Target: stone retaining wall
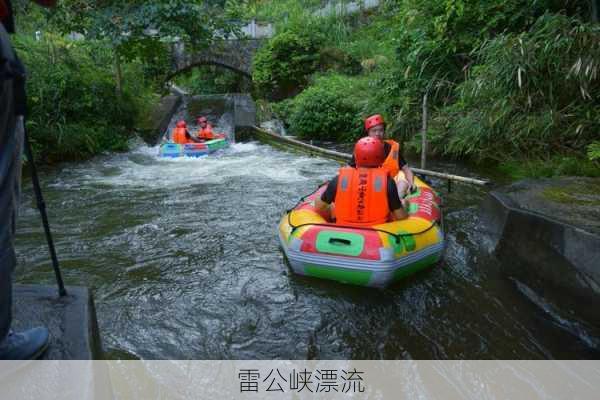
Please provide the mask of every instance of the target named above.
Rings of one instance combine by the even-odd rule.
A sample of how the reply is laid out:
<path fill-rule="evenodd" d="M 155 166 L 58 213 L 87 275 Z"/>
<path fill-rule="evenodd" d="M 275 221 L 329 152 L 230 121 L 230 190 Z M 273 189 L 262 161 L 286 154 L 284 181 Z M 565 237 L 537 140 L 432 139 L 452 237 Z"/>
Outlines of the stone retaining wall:
<path fill-rule="evenodd" d="M 582 200 L 580 204 L 565 203 L 561 204 L 544 197 L 545 193 L 553 193 L 554 188 L 570 185 L 583 185 L 583 191 L 590 183 L 584 178 L 568 178 L 568 180 L 550 180 L 521 182 L 500 190 L 490 192 L 480 207 L 482 218 L 492 239 L 492 250 L 502 263 L 502 268 L 506 274 L 521 281 L 546 298 L 572 313 L 600 328 L 600 264 L 600 237 L 592 227 L 596 226 L 593 200 Z"/>

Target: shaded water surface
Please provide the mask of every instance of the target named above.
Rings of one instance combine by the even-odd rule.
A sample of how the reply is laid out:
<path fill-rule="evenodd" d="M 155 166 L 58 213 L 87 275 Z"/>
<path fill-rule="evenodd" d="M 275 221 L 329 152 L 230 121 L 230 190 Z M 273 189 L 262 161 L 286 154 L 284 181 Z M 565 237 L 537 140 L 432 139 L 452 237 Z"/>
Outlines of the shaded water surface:
<path fill-rule="evenodd" d="M 558 319 L 551 309 L 540 305 L 525 287 L 502 276 L 494 259 L 478 248 L 485 244 L 474 208 L 484 193 L 470 186 L 456 186 L 451 194 L 438 182 L 447 204 L 446 228 L 448 245 L 443 263 L 384 291 L 360 288 L 290 275 L 280 248 L 275 229 L 283 212 L 337 171 L 338 163 L 282 152 L 254 143 L 237 144 L 217 155 L 200 159 L 167 160 L 156 157 L 158 149 L 139 144 L 130 153 L 102 156 L 85 163 L 65 165 L 43 173 L 45 192 L 57 249 L 67 284 L 93 287 L 103 342 L 107 357 L 227 359 L 270 358 L 498 358 L 597 357 L 598 339 L 590 336 L 574 322 Z M 18 230 L 19 282 L 54 282 L 41 227 L 30 189 L 25 185 Z"/>

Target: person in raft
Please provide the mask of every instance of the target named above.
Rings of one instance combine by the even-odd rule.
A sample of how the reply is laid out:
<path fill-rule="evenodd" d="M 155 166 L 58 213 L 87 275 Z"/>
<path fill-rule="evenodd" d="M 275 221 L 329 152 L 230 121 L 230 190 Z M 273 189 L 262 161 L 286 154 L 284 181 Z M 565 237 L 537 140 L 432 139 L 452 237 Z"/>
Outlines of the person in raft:
<path fill-rule="evenodd" d="M 198 124 L 200 128 L 197 134 L 197 137 L 204 140 L 210 140 L 215 139 L 215 135 L 212 130 L 212 126 L 208 121 L 206 117 L 202 116 L 200 116 L 197 120 Z"/>
<path fill-rule="evenodd" d="M 356 144 L 354 150 L 355 167 L 347 166 L 340 169 L 338 175 L 330 181 L 326 189 L 321 196 L 315 199 L 315 207 L 320 210 L 326 210 L 331 203 L 335 203 L 335 211 L 336 223 L 342 225 L 367 227 L 392 221 L 405 219 L 409 216 L 405 209 L 406 201 L 400 199 L 395 181 L 391 177 L 387 169 L 381 165 L 385 160 L 384 141 L 371 137 L 366 137 L 359 140 Z"/>
<path fill-rule="evenodd" d="M 201 140 L 196 138 L 191 135 L 187 129 L 186 121 L 181 120 L 177 122 L 176 126 L 171 135 L 171 141 L 178 144 L 197 143 L 203 142 Z"/>
<path fill-rule="evenodd" d="M 379 114 L 375 114 L 365 119 L 364 124 L 365 133 L 369 136 L 384 141 L 385 159 L 382 166 L 387 169 L 391 177 L 395 180 L 398 189 L 398 193 L 401 198 L 405 197 L 408 191 L 412 191 L 415 188 L 414 183 L 414 174 L 407 164 L 400 151 L 400 147 L 399 143 L 393 140 L 384 140 L 385 130 L 385 123 L 383 117 Z M 355 160 L 353 157 L 349 165 L 355 167 Z"/>

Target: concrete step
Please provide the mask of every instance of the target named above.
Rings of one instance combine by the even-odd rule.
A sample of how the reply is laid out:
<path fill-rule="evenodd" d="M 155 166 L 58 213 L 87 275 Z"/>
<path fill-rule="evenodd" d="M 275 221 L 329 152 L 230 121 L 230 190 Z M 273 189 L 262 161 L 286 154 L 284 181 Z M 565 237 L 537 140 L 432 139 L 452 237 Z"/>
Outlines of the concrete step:
<path fill-rule="evenodd" d="M 34 285 L 15 285 L 13 291 L 14 311 L 12 329 L 17 331 L 38 326 L 47 326 L 50 331 L 50 346 L 42 359 L 57 360 L 89 360 L 102 358 L 102 352 L 100 336 L 96 317 L 93 296 L 87 287 L 67 286 L 67 296 L 60 298 L 56 286 Z"/>

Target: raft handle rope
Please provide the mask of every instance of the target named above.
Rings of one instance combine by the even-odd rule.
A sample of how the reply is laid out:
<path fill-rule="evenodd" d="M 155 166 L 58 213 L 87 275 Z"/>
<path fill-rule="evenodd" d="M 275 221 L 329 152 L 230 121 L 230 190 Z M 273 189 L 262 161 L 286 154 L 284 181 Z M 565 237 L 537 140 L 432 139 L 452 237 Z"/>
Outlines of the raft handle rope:
<path fill-rule="evenodd" d="M 404 242 L 404 237 L 423 234 L 427 232 L 436 226 L 436 221 L 432 222 L 428 227 L 419 232 L 407 233 L 394 233 L 382 229 L 370 227 L 361 227 L 341 225 L 336 225 L 320 223 L 308 223 L 297 225 L 292 224 L 291 219 L 291 215 L 299 205 L 305 202 L 307 198 L 313 195 L 325 185 L 326 185 L 330 182 L 324 182 L 318 186 L 316 190 L 307 195 L 303 196 L 291 209 L 287 210 L 288 224 L 292 227 L 291 234 L 293 234 L 299 228 L 307 226 L 318 226 L 331 227 L 362 230 L 369 231 L 374 231 L 387 234 L 391 236 L 395 239 L 396 244 L 399 244 L 401 241 Z"/>

